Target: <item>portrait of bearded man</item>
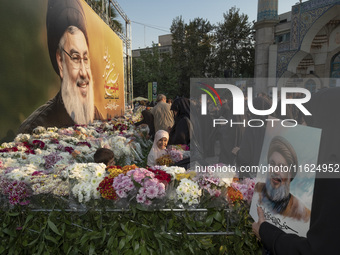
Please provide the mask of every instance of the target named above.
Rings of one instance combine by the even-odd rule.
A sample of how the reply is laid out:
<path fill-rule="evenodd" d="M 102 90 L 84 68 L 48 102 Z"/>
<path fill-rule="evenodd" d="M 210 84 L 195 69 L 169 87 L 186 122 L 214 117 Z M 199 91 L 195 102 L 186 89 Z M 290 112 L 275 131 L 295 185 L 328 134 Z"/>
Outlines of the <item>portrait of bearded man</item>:
<path fill-rule="evenodd" d="M 291 183 L 295 177 L 296 173 L 293 166 L 297 166 L 298 164 L 297 156 L 295 151 L 291 144 L 284 138 L 280 136 L 275 136 L 270 143 L 267 158 L 269 166 L 269 170 L 267 174 L 265 183 L 261 182 L 258 182 L 255 187 L 254 192 L 258 193 L 259 197 L 258 204 L 263 206 L 273 213 L 282 215 L 284 218 L 287 217 L 300 221 L 307 222 L 310 218 L 310 210 L 296 197 L 290 193 L 290 187 Z"/>
<path fill-rule="evenodd" d="M 19 127 L 18 133 L 31 133 L 33 129 L 39 126 L 48 127 L 68 127 L 76 124 L 83 125 L 90 124 L 96 119 L 104 119 L 94 104 L 94 87 L 92 74 L 91 72 L 89 47 L 85 16 L 81 5 L 78 0 L 49 0 L 46 19 L 47 35 L 47 39 L 50 58 L 55 72 L 59 75 L 61 82 L 61 88 L 57 95 L 32 113 Z"/>

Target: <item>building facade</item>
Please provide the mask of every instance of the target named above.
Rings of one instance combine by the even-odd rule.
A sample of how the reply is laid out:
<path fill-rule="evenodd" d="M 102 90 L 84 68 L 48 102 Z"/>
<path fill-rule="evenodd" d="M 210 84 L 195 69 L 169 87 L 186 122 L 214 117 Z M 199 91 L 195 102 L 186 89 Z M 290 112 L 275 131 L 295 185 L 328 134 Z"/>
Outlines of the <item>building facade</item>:
<path fill-rule="evenodd" d="M 278 15 L 278 0 L 258 0 L 258 12 L 257 21 L 254 27 L 256 32 L 255 37 L 256 41 L 255 50 L 255 73 L 256 83 L 255 88 L 257 92 L 270 92 L 272 86 L 300 86 L 308 89 L 313 93 L 324 87 L 329 87 L 340 86 L 340 0 L 311 0 L 298 3 L 292 7 L 291 11 Z"/>
<path fill-rule="evenodd" d="M 165 34 L 167 35 L 162 35 L 158 36 L 158 42 L 157 46 L 160 54 L 163 53 L 167 53 L 172 54 L 172 34 Z M 132 50 L 132 56 L 133 58 L 137 58 L 141 56 L 141 52 L 152 52 L 152 47 L 148 48 L 150 47 L 147 48 Z"/>

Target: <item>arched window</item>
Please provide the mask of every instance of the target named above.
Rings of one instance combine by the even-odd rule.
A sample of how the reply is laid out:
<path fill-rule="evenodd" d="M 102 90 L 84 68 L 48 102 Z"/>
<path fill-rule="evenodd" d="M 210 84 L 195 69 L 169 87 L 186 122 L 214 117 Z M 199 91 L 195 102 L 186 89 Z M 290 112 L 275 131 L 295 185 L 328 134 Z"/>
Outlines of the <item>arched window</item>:
<path fill-rule="evenodd" d="M 316 84 L 314 80 L 310 79 L 305 83 L 305 88 L 309 90 L 311 93 L 315 93 L 316 91 Z"/>
<path fill-rule="evenodd" d="M 330 79 L 331 77 L 330 85 L 331 87 L 335 87 L 336 85 L 340 86 L 340 52 L 339 52 L 335 55 L 334 55 L 331 61 L 331 68 Z M 337 81 L 338 79 L 338 83 Z"/>

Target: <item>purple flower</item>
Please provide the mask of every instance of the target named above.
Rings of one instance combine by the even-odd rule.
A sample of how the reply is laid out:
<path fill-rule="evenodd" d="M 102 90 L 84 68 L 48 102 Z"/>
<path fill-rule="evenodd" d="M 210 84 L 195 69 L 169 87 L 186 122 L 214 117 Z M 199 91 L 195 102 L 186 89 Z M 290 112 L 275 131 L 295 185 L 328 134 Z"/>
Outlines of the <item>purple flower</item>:
<path fill-rule="evenodd" d="M 57 162 L 63 158 L 56 152 L 52 152 L 52 153 L 46 156 L 43 156 L 43 157 L 45 160 L 45 168 L 48 169 L 52 168 L 56 162 L 57 164 Z"/>

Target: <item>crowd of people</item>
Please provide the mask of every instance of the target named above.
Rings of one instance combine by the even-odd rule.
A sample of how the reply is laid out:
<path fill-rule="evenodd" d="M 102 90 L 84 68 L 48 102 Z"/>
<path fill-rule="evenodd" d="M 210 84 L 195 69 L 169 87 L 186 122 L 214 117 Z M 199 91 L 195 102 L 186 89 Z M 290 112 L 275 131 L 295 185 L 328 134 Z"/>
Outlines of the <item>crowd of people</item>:
<path fill-rule="evenodd" d="M 209 114 L 204 116 L 197 114 L 200 124 L 194 128 L 195 134 L 191 133 L 193 124 L 197 124 L 195 119 L 190 119 L 190 101 L 184 98 L 175 99 L 171 107 L 165 108 L 173 111 L 173 126 L 166 131 L 164 130 L 156 134 L 153 146 L 149 156 L 150 160 L 156 156 L 161 155 L 167 143 L 205 144 L 204 148 L 198 148 L 202 156 L 210 156 L 215 146 L 209 148 L 214 142 L 223 139 L 224 143 L 220 148 L 219 163 L 243 165 L 258 165 L 262 148 L 266 127 L 256 128 L 235 126 L 235 127 L 224 127 L 214 131 L 209 125 L 215 117 L 235 118 L 232 114 L 232 100 L 224 100 L 221 109 L 213 107 L 209 108 Z M 310 218 L 310 228 L 305 238 L 294 234 L 287 234 L 282 230 L 266 221 L 263 210 L 258 206 L 258 221 L 253 223 L 253 230 L 263 245 L 265 254 L 336 254 L 339 236 L 338 232 L 340 228 L 337 218 L 338 209 L 337 199 L 340 195 L 340 174 L 327 172 L 317 172 L 316 176 L 311 211 L 303 207 L 305 213 L 300 216 Z M 340 138 L 339 134 L 340 126 L 340 119 L 336 113 L 339 105 L 340 88 L 330 88 L 321 90 L 313 95 L 311 99 L 306 105 L 307 109 L 311 112 L 312 116 L 304 116 L 292 105 L 286 108 L 287 114 L 285 118 L 294 119 L 300 124 L 322 129 L 322 133 L 317 164 L 329 164 L 340 163 Z M 258 94 L 253 101 L 254 107 L 259 110 L 265 110 L 271 107 L 271 99 L 265 94 Z M 264 119 L 270 116 L 255 116 L 250 113 L 238 117 L 237 122 L 249 118 Z M 281 137 L 277 143 L 284 147 L 290 147 Z M 271 117 L 282 118 L 279 108 Z M 292 160 L 283 151 L 281 158 L 286 161 Z M 286 205 L 293 204 L 294 200 L 290 194 Z M 277 209 L 284 214 L 287 207 Z M 195 102 L 191 102 L 193 104 L 191 110 L 195 112 Z M 295 199 L 295 206 L 299 205 L 299 201 Z M 288 182 L 291 182 L 294 176 L 290 176 Z M 272 200 L 266 192 L 267 199 Z M 191 116 L 196 114 L 192 111 Z"/>

